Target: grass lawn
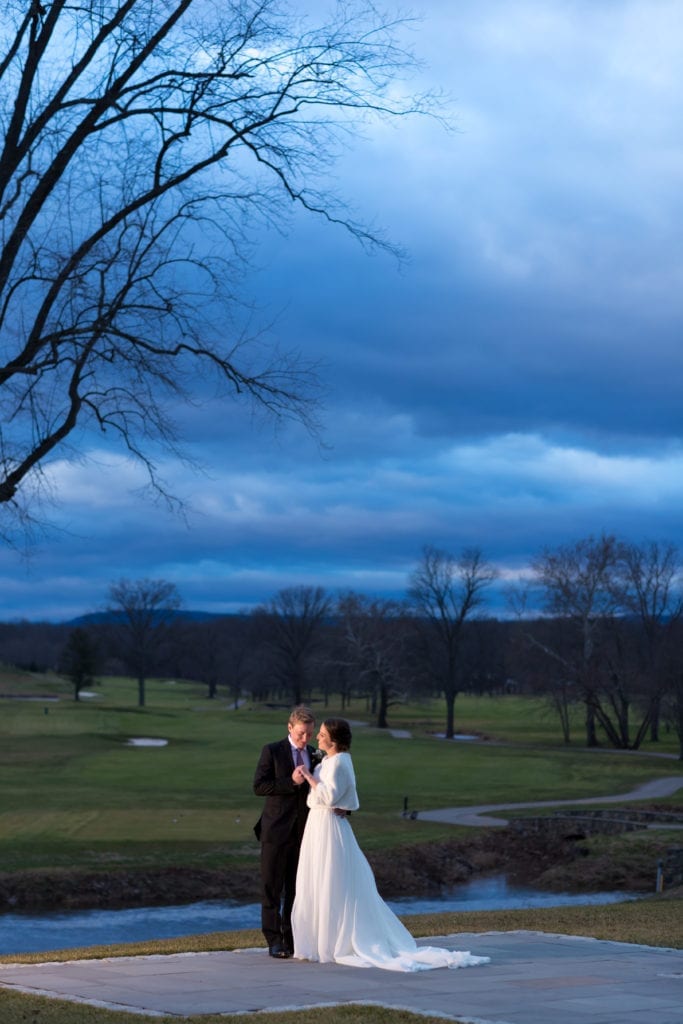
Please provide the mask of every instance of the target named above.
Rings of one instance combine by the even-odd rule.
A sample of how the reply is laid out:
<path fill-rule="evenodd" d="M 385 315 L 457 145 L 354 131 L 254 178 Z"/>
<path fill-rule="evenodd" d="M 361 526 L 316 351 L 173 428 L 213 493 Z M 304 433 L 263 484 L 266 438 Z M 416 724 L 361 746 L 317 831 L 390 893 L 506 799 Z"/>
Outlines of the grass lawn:
<path fill-rule="evenodd" d="M 74 702 L 69 684 L 59 678 L 0 671 L 0 691 L 40 699 L 0 701 L 0 871 L 59 867 L 106 868 L 183 864 L 209 867 L 253 863 L 258 849 L 251 830 L 263 803 L 250 789 L 261 744 L 284 735 L 288 708 L 242 707 L 236 710 L 226 700 L 207 700 L 205 686 L 180 680 L 149 680 L 146 708 L 137 708 L 137 684 L 123 677 L 99 680 L 95 698 Z M 487 742 L 447 742 L 435 737 L 444 707 L 438 701 L 392 709 L 391 724 L 410 731 L 412 739 L 397 738 L 372 726 L 365 700 L 358 700 L 343 712 L 355 725 L 353 753 L 362 804 L 353 824 L 360 842 L 367 850 L 440 840 L 457 834 L 452 826 L 401 818 L 404 799 L 416 810 L 446 806 L 580 798 L 626 792 L 643 781 L 682 772 L 676 759 L 561 745 L 556 723 L 542 702 L 516 696 L 478 698 L 461 696 L 456 703 L 461 730 L 486 735 Z M 142 737 L 168 740 L 164 747 L 131 747 L 128 740 Z M 657 747 L 657 754 L 677 751 L 671 736 Z M 315 704 L 319 716 L 341 713 L 338 707 Z M 683 803 L 683 791 L 667 803 Z"/>
<path fill-rule="evenodd" d="M 0 670 L 0 694 L 28 699 L 0 699 L 0 871 L 63 868 L 114 870 L 173 865 L 201 867 L 256 864 L 258 848 L 251 831 L 262 805 L 250 789 L 261 744 L 284 735 L 288 707 L 232 707 L 223 699 L 208 701 L 204 686 L 179 680 L 149 680 L 146 709 L 137 708 L 137 686 L 131 679 L 107 678 L 97 682 L 97 697 L 74 702 L 70 685 L 59 678 Z M 441 840 L 458 834 L 454 827 L 401 817 L 404 798 L 417 810 L 444 806 L 584 798 L 628 791 L 646 780 L 683 773 L 676 756 L 678 747 L 672 735 L 636 754 L 584 750 L 578 715 L 572 745 L 562 746 L 557 723 L 542 702 L 516 696 L 478 698 L 461 696 L 456 703 L 457 731 L 485 737 L 486 742 L 446 742 L 435 735 L 443 730 L 444 706 L 437 701 L 391 709 L 390 726 L 411 732 L 408 740 L 374 728 L 364 699 L 344 709 L 316 702 L 318 718 L 341 713 L 356 723 L 352 748 L 362 804 L 353 824 L 361 845 L 368 850 Z M 683 897 L 616 905 L 411 917 L 408 922 L 415 935 L 436 935 L 454 931 L 535 929 L 683 948 Z M 141 1017 L 0 990 L 0 1022 L 14 1024 L 139 1024 Z M 66 953 L 63 958 L 225 948 L 263 943 L 260 932 L 221 934 Z M 345 1007 L 325 1009 L 326 1024 L 437 1024 L 437 1019 L 374 1007 Z M 318 1024 L 321 1010 L 259 1015 L 264 1024 Z M 162 1024 L 217 1024 L 226 1017 L 203 1016 L 194 1018 L 155 1018 Z M 166 739 L 164 747 L 131 747 L 130 737 Z M 229 1018 L 237 1024 L 254 1021 L 249 1015 Z M 682 792 L 663 803 L 681 806 Z M 32 960 L 29 954 L 3 960 Z M 670 832 L 672 845 L 680 833 Z"/>
<path fill-rule="evenodd" d="M 59 1000 L 0 991 L 0 1019 L 3 1024 L 90 1024 L 138 1024 L 142 1021 L 153 1020 L 155 1024 L 227 1024 L 286 1024 L 320 1024 L 323 1011 L 325 1024 L 443 1024 L 443 1018 L 364 1005 L 353 1005 L 320 1009 L 299 1010 L 282 1013 L 237 1014 L 228 1016 L 211 1014 L 188 1017 L 170 1016 L 143 1017 L 139 1015 L 80 1005 Z"/>

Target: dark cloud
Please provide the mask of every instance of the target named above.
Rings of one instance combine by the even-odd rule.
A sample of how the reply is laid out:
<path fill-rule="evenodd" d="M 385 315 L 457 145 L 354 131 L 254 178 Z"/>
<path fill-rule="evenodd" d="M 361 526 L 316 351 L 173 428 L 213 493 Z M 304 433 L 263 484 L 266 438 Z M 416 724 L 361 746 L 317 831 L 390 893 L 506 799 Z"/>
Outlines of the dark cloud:
<path fill-rule="evenodd" d="M 326 398 L 320 439 L 290 421 L 275 427 L 238 403 L 216 403 L 208 384 L 195 406 L 176 410 L 190 455 L 205 467 L 202 473 L 160 455 L 158 469 L 171 491 L 188 502 L 185 519 L 139 496 L 145 476 L 96 438 L 87 464 L 56 462 L 49 472 L 58 500 L 54 531 L 24 564 L 9 549 L 0 553 L 0 617 L 62 618 L 102 605 L 109 582 L 121 576 L 172 578 L 188 606 L 232 610 L 262 602 L 281 587 L 305 581 L 399 596 L 425 542 L 454 551 L 476 543 L 513 579 L 539 548 L 607 530 L 635 540 L 658 538 L 683 544 L 679 510 L 683 496 L 680 391 L 682 373 L 683 273 L 679 234 L 681 215 L 683 8 L 673 2 L 584 2 L 420 0 L 412 44 L 427 60 L 423 83 L 440 85 L 452 96 L 453 132 L 428 119 L 370 126 L 338 164 L 335 187 L 353 199 L 354 208 L 408 253 L 404 263 L 382 250 L 369 253 L 345 231 L 293 212 L 287 236 L 259 228 L 251 271 L 239 286 L 247 302 L 241 326 L 318 364 Z"/>

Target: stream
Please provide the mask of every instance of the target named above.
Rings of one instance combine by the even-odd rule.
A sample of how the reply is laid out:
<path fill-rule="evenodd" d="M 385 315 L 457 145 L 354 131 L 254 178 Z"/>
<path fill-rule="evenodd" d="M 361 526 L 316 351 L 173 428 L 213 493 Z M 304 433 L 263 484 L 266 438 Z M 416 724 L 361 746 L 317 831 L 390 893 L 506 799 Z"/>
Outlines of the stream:
<path fill-rule="evenodd" d="M 260 928 L 260 905 L 242 904 L 231 901 L 214 900 L 181 905 L 119 909 L 59 911 L 35 913 L 0 913 L 0 955 L 162 939 L 194 934 Z M 620 892 L 583 894 L 551 893 L 509 883 L 504 876 L 489 876 L 469 881 L 438 897 L 388 900 L 388 905 L 399 915 L 453 911 L 469 911 L 620 902 L 637 898 L 635 894 Z"/>

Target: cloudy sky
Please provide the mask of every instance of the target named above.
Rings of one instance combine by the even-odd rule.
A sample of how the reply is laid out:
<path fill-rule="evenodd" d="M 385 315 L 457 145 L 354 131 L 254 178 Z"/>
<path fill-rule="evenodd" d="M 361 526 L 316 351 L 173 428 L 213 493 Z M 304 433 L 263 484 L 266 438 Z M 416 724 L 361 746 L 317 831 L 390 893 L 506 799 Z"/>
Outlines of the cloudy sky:
<path fill-rule="evenodd" d="M 232 612 L 266 600 L 281 588 L 302 583 L 400 596 L 425 543 L 458 554 L 465 546 L 478 545 L 506 579 L 517 577 L 537 550 L 608 530 L 635 541 L 657 539 L 683 544 L 683 449 L 681 443 L 681 383 L 683 379 L 683 4 L 674 0 L 419 0 L 410 8 L 420 19 L 409 39 L 424 62 L 421 83 L 445 90 L 454 131 L 420 119 L 368 128 L 336 166 L 334 185 L 367 221 L 380 227 L 409 254 L 403 265 L 385 253 L 369 254 L 342 231 L 303 216 L 294 218 L 287 235 L 263 231 L 244 290 L 258 303 L 273 340 L 319 360 L 326 392 L 321 444 L 293 423 L 277 432 L 230 407 L 205 404 L 182 413 L 188 449 L 204 465 L 201 473 L 167 457 L 159 469 L 172 490 L 189 504 L 185 517 L 139 495 L 145 474 L 121 454 L 92 447 L 81 462 L 55 461 L 48 469 L 56 504 L 49 511 L 52 527 L 25 558 L 7 548 L 0 550 L 0 619 L 64 619 L 103 606 L 109 583 L 121 577 L 171 579 L 188 608 Z"/>

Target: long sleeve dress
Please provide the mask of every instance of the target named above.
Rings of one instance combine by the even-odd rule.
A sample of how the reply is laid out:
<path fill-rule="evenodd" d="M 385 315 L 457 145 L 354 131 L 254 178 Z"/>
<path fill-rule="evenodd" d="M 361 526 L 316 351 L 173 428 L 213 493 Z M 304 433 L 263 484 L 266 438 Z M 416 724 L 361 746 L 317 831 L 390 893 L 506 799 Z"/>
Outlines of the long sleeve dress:
<path fill-rule="evenodd" d="M 352 760 L 347 752 L 327 756 L 314 772 L 319 785 L 311 788 L 308 798 L 309 813 L 300 852 L 292 921 L 295 958 L 360 967 L 375 967 L 405 972 L 444 967 L 454 968 L 488 962 L 488 958 L 434 947 L 419 947 L 412 936 L 380 897 L 370 865 L 359 847 L 348 818 L 334 814 L 334 807 L 355 811 L 359 806 Z"/>

